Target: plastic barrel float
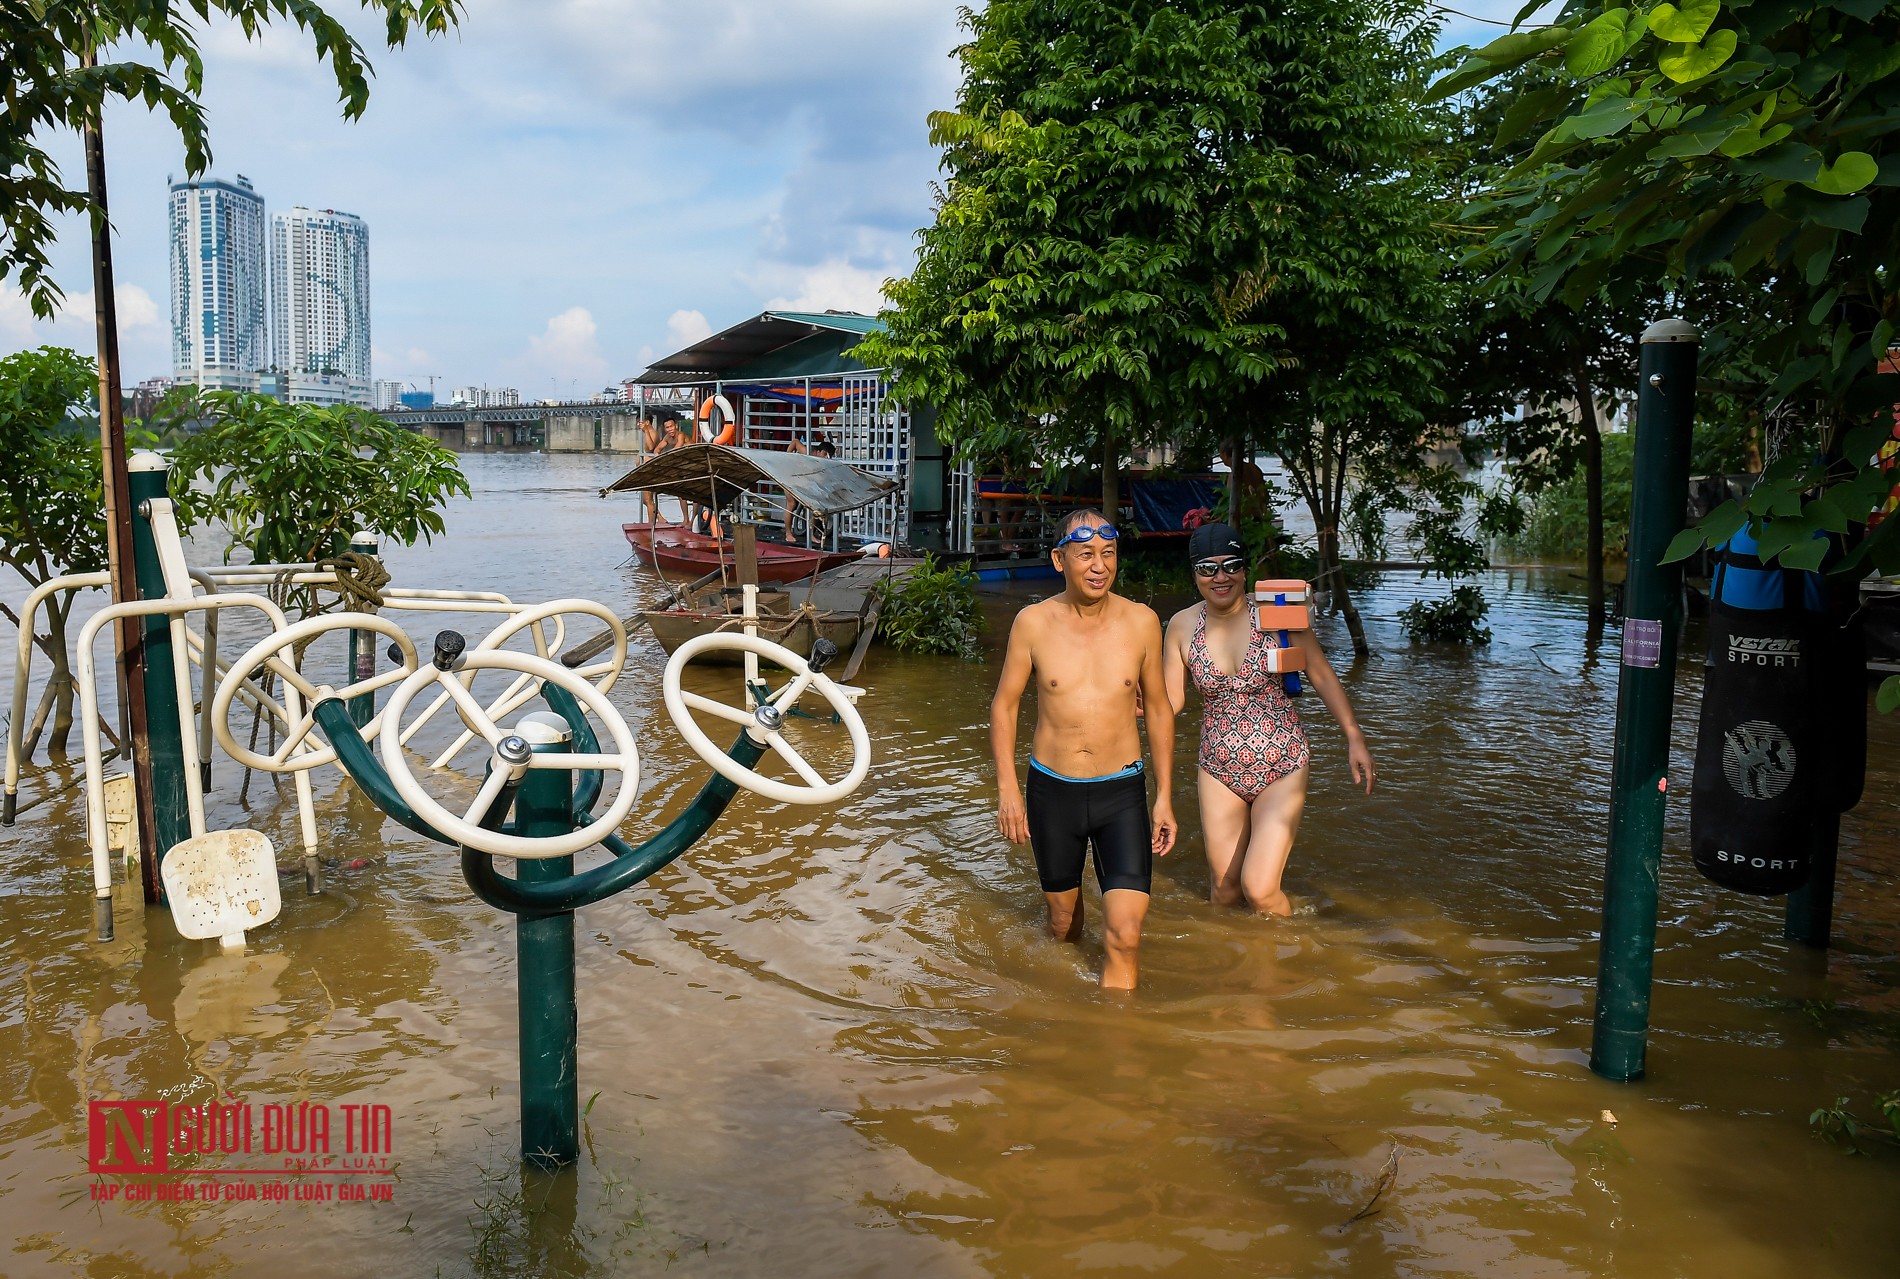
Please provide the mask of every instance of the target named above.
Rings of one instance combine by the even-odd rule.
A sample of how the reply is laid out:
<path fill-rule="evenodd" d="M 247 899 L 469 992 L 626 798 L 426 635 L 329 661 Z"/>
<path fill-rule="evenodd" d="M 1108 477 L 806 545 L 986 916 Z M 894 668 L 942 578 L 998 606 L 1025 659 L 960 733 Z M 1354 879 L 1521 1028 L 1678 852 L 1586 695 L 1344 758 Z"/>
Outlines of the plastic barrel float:
<path fill-rule="evenodd" d="M 1696 868 L 1717 884 L 1755 895 L 1781 895 L 1801 886 L 1808 877 L 1813 828 L 1821 814 L 1845 812 L 1859 802 L 1866 747 L 1864 664 L 1858 623 L 1837 624 L 1820 573 L 1763 566 L 1755 539 L 1744 530 L 1719 549 L 1710 595 L 1709 643 L 1691 797 L 1691 849 Z"/>
<path fill-rule="evenodd" d="M 1306 668 L 1305 651 L 1292 645 L 1290 631 L 1310 629 L 1309 585 L 1302 580 L 1257 580 L 1253 590 L 1259 626 L 1263 629 L 1277 632 L 1278 648 L 1269 651 L 1266 658 L 1270 672 L 1281 675 L 1284 689 L 1288 696 L 1299 696 L 1304 690 L 1301 674 Z"/>

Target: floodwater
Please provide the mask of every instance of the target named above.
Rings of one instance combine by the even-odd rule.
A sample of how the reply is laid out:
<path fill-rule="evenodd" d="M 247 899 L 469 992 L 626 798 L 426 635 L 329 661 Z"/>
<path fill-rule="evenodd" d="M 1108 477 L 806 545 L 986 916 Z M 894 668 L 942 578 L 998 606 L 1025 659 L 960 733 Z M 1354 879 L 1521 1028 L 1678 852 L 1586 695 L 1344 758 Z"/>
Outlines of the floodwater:
<path fill-rule="evenodd" d="M 1179 788 L 1186 845 L 1159 865 L 1138 993 L 1112 997 L 1094 985 L 1100 933 L 1078 948 L 1045 940 L 1028 853 L 997 838 L 985 734 L 991 668 L 876 652 L 863 680 L 876 766 L 860 792 L 830 811 L 740 797 L 704 843 L 641 887 L 581 913 L 577 929 L 586 1151 L 576 1172 L 526 1177 L 517 1169 L 514 922 L 468 895 L 451 853 L 387 824 L 331 769 L 317 778 L 329 891 L 302 895 L 290 792 L 219 762 L 211 824 L 263 829 L 285 865 L 283 914 L 238 958 L 186 941 L 121 885 L 114 944 L 90 941 L 90 884 L 77 788 L 60 793 L 2 832 L 0 1226 L 15 1242 L 0 1272 L 90 1275 L 1125 1275 L 1892 1276 L 1900 1246 L 1900 1152 L 1875 1140 L 1864 1158 L 1811 1136 L 1808 1112 L 1842 1098 L 1864 1121 L 1900 1079 L 1900 722 L 1876 721 L 1867 801 L 1844 821 L 1836 949 L 1822 956 L 1781 941 L 1781 904 L 1717 891 L 1686 862 L 1686 805 L 1671 806 L 1647 1080 L 1619 1087 L 1586 1070 L 1616 673 L 1615 637 L 1591 647 L 1568 574 L 1493 576 L 1495 645 L 1481 652 L 1407 649 L 1393 618 L 1419 587 L 1398 574 L 1362 598 L 1377 656 L 1343 672 L 1381 769 L 1377 795 L 1353 793 L 1337 732 L 1309 700 L 1316 761 L 1312 800 L 1288 878 L 1297 916 L 1267 921 L 1209 907 L 1191 785 Z M 87 1166 L 88 1100 L 210 1101 L 389 1105 L 397 1173 L 392 1202 L 94 1202 Z M 655 589 L 622 561 L 624 505 L 592 495 L 619 470 L 615 458 L 466 457 L 476 491 L 435 546 L 390 554 L 398 585 L 500 589 L 524 600 L 583 594 L 625 611 Z M 641 634 L 612 698 L 637 729 L 644 762 L 631 839 L 677 813 L 708 776 L 659 707 L 660 650 Z M 1683 665 L 1674 776 L 1687 782 L 1699 640 Z M 1030 588 L 989 595 L 992 650 Z M 472 753 L 438 793 L 471 794 Z M 816 724 L 804 739 L 823 767 L 830 741 Z M 1177 769 L 1192 769 L 1193 732 L 1182 733 Z M 405 614 L 423 642 L 438 623 Z M 715 671 L 696 686 L 734 695 Z"/>

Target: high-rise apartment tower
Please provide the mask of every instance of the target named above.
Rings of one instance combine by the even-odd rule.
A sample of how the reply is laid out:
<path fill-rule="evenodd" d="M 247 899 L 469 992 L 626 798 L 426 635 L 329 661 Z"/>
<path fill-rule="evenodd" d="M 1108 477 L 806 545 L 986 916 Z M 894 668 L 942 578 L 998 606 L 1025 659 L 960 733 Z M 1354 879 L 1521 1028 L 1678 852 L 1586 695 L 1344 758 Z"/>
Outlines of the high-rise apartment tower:
<path fill-rule="evenodd" d="M 271 218 L 271 315 L 274 364 L 285 379 L 285 393 L 290 401 L 372 404 L 369 260 L 367 226 L 353 214 L 298 206 Z"/>
<path fill-rule="evenodd" d="M 265 205 L 246 178 L 239 174 L 233 181 L 206 178 L 173 183 L 170 188 L 170 229 L 169 240 L 174 378 L 211 389 L 256 390 L 258 373 L 270 360 L 266 331 Z"/>

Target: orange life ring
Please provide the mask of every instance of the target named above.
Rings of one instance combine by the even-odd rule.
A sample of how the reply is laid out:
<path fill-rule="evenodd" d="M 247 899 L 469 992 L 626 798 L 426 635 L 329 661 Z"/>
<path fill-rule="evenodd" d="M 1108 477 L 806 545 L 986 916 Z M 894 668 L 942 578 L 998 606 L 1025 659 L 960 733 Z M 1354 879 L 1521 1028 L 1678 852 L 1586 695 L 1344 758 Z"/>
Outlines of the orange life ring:
<path fill-rule="evenodd" d="M 697 414 L 697 420 L 701 437 L 705 441 L 716 444 L 725 445 L 732 443 L 736 436 L 736 415 L 730 402 L 723 394 L 708 397 L 700 404 Z M 712 414 L 715 407 L 720 411 L 722 424 L 716 431 L 712 423 Z"/>

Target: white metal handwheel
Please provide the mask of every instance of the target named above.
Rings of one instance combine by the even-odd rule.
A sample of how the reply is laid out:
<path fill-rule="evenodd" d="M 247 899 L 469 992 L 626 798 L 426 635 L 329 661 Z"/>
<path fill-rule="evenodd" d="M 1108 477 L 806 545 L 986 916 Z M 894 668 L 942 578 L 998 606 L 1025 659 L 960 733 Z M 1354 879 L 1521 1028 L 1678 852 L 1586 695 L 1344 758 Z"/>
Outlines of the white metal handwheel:
<path fill-rule="evenodd" d="M 297 773 L 318 767 L 335 760 L 335 750 L 327 744 L 312 744 L 315 703 L 330 698 L 352 699 L 401 681 L 416 670 L 418 661 L 414 644 L 398 625 L 386 618 L 366 613 L 333 613 L 305 619 L 265 637 L 232 663 L 216 690 L 211 709 L 211 721 L 218 742 L 235 761 L 247 767 L 273 773 Z M 367 679 L 336 688 L 314 684 L 294 666 L 291 653 L 293 646 L 334 630 L 371 631 L 394 641 L 402 663 Z M 261 666 L 273 672 L 285 682 L 284 707 L 266 704 L 265 708 L 287 727 L 280 745 L 269 755 L 260 754 L 241 743 L 230 721 L 232 708 L 248 678 Z M 380 721 L 374 719 L 361 731 L 366 740 L 374 734 Z"/>
<path fill-rule="evenodd" d="M 499 650 L 465 652 L 446 669 L 427 663 L 406 678 L 393 692 L 383 712 L 379 743 L 382 762 L 394 789 L 419 817 L 445 836 L 471 848 L 491 854 L 530 859 L 570 855 L 601 841 L 619 827 L 637 799 L 639 759 L 633 736 L 624 719 L 593 683 L 556 662 L 528 654 Z M 506 758 L 521 740 L 498 724 L 459 676 L 484 670 L 511 672 L 565 689 L 606 729 L 612 753 L 584 754 L 555 752 L 531 754 L 517 767 Z M 435 686 L 445 691 L 466 726 L 489 743 L 493 766 L 471 806 L 459 817 L 445 808 L 419 784 L 403 751 L 403 714 L 418 695 Z M 618 775 L 602 793 L 610 798 L 606 812 L 590 824 L 564 836 L 526 837 L 486 829 L 478 824 L 510 778 L 523 769 L 597 770 Z"/>
<path fill-rule="evenodd" d="M 853 793 L 868 772 L 871 748 L 863 721 L 848 693 L 790 649 L 765 639 L 731 631 L 697 636 L 680 645 L 669 661 L 663 675 L 663 699 L 681 736 L 709 766 L 738 785 L 772 799 L 795 804 L 827 804 Z M 792 679 L 767 702 L 754 709 L 729 704 L 681 688 L 683 668 L 701 654 L 726 650 L 747 651 L 787 669 Z M 807 690 L 821 694 L 849 734 L 853 752 L 850 770 L 840 780 L 828 782 L 782 735 L 783 720 Z M 693 717 L 694 710 L 743 726 L 755 741 L 772 749 L 805 783 L 798 786 L 766 776 L 733 760 L 703 731 Z"/>
<path fill-rule="evenodd" d="M 540 657 L 558 659 L 566 634 L 563 616 L 571 614 L 594 616 L 607 624 L 613 643 L 609 657 L 574 668 L 574 673 L 593 681 L 602 693 L 610 691 L 625 665 L 628 643 L 624 621 L 603 605 L 583 598 L 565 598 L 522 609 L 508 617 L 475 646 L 476 651 L 500 650 L 507 641 L 526 628 Z M 485 707 L 490 719 L 499 719 L 533 699 L 540 689 L 533 677 L 523 674 Z M 449 700 L 447 692 L 440 692 L 405 728 L 402 741 L 406 744 Z M 430 761 L 430 768 L 443 769 L 470 742 L 472 734 L 464 732 Z M 542 623 L 553 620 L 554 637 L 551 644 L 543 632 Z"/>

